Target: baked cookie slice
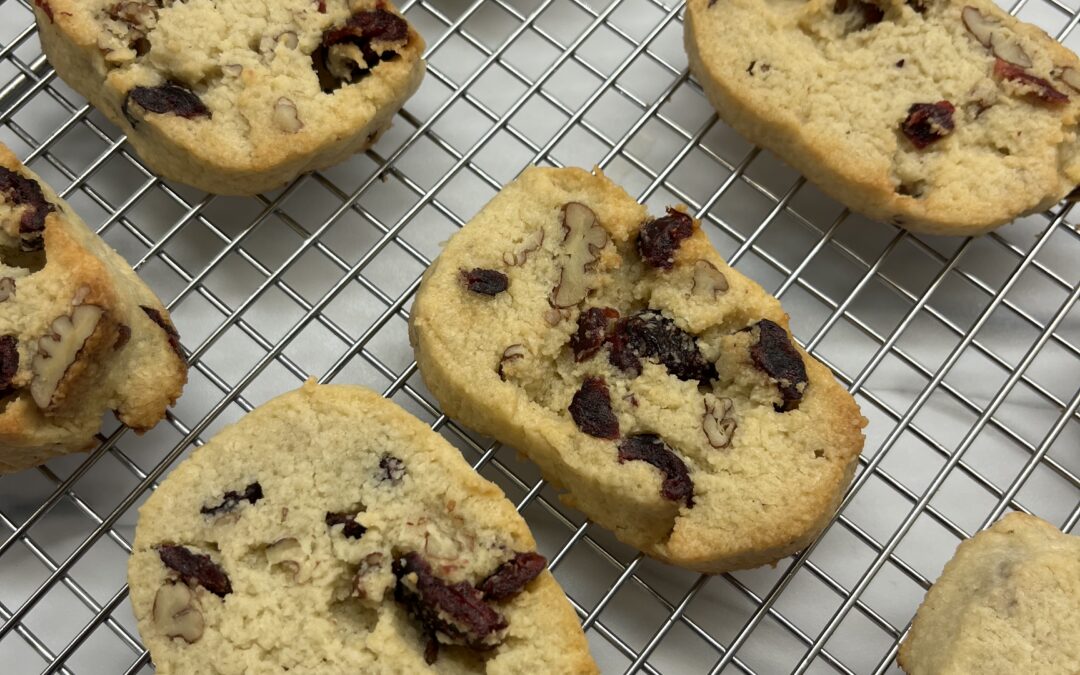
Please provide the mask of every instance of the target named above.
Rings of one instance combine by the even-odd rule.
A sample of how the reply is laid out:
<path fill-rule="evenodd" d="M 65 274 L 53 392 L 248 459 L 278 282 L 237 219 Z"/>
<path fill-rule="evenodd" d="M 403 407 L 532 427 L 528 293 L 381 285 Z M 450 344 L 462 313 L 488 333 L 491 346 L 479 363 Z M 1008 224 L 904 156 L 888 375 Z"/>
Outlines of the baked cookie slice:
<path fill-rule="evenodd" d="M 422 377 L 447 414 L 476 430 L 518 448 L 536 462 L 547 479 L 567 492 L 562 498 L 626 542 L 661 560 L 709 574 L 772 562 L 805 547 L 830 519 L 854 469 L 863 441 L 863 419 L 855 403 L 826 368 L 793 344 L 781 305 L 756 284 L 725 264 L 692 217 L 674 208 L 657 219 L 598 171 L 530 168 L 498 194 L 471 222 L 454 235 L 426 274 L 411 311 L 410 335 Z"/>
<path fill-rule="evenodd" d="M 474 472 L 449 443 L 396 405 L 367 390 L 349 386 L 319 386 L 310 381 L 300 389 L 269 401 L 224 430 L 175 469 L 141 508 L 129 570 L 131 598 L 139 630 L 159 673 L 491 673 L 597 673 L 576 615 L 539 554 L 526 524 L 497 487 Z"/>
<path fill-rule="evenodd" d="M 331 166 L 371 146 L 390 124 L 393 116 L 418 87 L 424 72 L 422 37 L 384 0 L 67 0 L 37 0 L 35 10 L 42 47 L 59 76 L 123 130 L 139 155 L 157 174 L 213 193 L 245 195 L 280 187 L 303 173 Z"/>
<path fill-rule="evenodd" d="M 691 70 L 722 118 L 752 142 L 775 152 L 831 196 L 866 215 L 920 232 L 954 235 L 980 234 L 1025 214 L 1051 208 L 1080 183 L 1080 148 L 1076 131 L 1080 101 L 1080 65 L 1076 56 L 1037 28 L 1014 19 L 987 0 L 688 0 L 685 17 L 685 43 Z"/>
<path fill-rule="evenodd" d="M 155 426 L 180 394 L 188 374 L 177 334 L 163 305 L 120 256 L 91 231 L 63 200 L 35 174 L 24 167 L 7 148 L 0 144 L 0 475 L 34 466 L 58 455 L 94 446 L 103 413 L 112 410 L 121 421 L 140 432 Z"/>
<path fill-rule="evenodd" d="M 1080 537 L 1067 535 L 1039 518 L 1014 512 L 961 544 L 927 594 L 900 649 L 898 663 L 909 675 L 1016 675 L 1055 675 L 1080 672 Z"/>

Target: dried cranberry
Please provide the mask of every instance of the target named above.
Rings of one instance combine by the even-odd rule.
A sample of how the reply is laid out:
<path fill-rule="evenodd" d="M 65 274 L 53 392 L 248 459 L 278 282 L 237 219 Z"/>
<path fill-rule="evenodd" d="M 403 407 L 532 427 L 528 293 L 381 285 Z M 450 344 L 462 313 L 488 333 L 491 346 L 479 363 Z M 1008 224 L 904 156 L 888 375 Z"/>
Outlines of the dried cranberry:
<path fill-rule="evenodd" d="M 388 481 L 394 485 L 399 484 L 406 473 L 406 469 L 404 461 L 392 455 L 386 454 L 380 460 L 379 465 L 380 471 L 378 478 L 382 481 Z"/>
<path fill-rule="evenodd" d="M 693 234 L 693 221 L 691 216 L 668 207 L 666 216 L 650 221 L 641 227 L 637 241 L 638 252 L 642 259 L 651 266 L 669 270 L 673 266 L 675 253 L 683 241 Z"/>
<path fill-rule="evenodd" d="M 574 395 L 568 409 L 574 421 L 582 432 L 597 438 L 612 440 L 619 438 L 619 422 L 612 410 L 610 394 L 604 379 L 599 377 L 588 377 L 583 382 L 580 388 Z"/>
<path fill-rule="evenodd" d="M 1006 61 L 1000 58 L 996 58 L 993 73 L 997 79 L 1015 82 L 1021 85 L 1029 96 L 1050 104 L 1064 104 L 1069 101 L 1069 97 L 1055 88 L 1045 79 L 1029 74 L 1021 67 Z"/>
<path fill-rule="evenodd" d="M 778 411 L 785 412 L 797 408 L 803 394 L 798 385 L 805 385 L 808 380 L 804 362 L 791 341 L 787 332 L 777 324 L 767 319 L 763 319 L 756 324 L 759 332 L 759 341 L 750 347 L 750 354 L 755 366 L 777 381 L 783 404 L 777 407 Z"/>
<path fill-rule="evenodd" d="M 19 232 L 20 236 L 20 247 L 22 251 L 41 251 L 44 247 L 43 237 L 47 215 L 55 211 L 55 206 L 47 200 L 40 185 L 36 182 L 4 167 L 0 167 L 0 190 L 11 205 L 28 207 L 20 218 Z"/>
<path fill-rule="evenodd" d="M 408 24 L 400 16 L 381 8 L 373 10 L 359 12 L 350 17 L 343 26 L 332 28 L 324 33 L 320 45 L 312 54 L 313 66 L 319 78 L 321 88 L 326 93 L 331 93 L 343 85 L 341 80 L 329 71 L 328 64 L 329 50 L 332 46 L 345 43 L 353 44 L 360 50 L 364 63 L 355 63 L 347 79 L 353 83 L 365 76 L 382 61 L 389 61 L 397 57 L 397 53 L 392 50 L 385 50 L 379 54 L 372 46 L 372 41 L 387 42 L 405 41 L 408 37 Z"/>
<path fill-rule="evenodd" d="M 535 552 L 515 552 L 514 557 L 497 568 L 495 572 L 477 586 L 486 599 L 501 601 L 511 598 L 520 593 L 525 586 L 543 572 L 547 564 L 547 560 L 541 555 Z"/>
<path fill-rule="evenodd" d="M 6 392 L 11 386 L 12 381 L 18 370 L 20 360 L 19 357 L 17 336 L 12 335 L 0 336 L 0 394 Z"/>
<path fill-rule="evenodd" d="M 671 374 L 685 381 L 706 382 L 717 377 L 714 365 L 706 360 L 699 350 L 694 336 L 680 329 L 674 321 L 655 311 L 647 310 L 618 321 L 609 340 L 611 348 L 609 359 L 611 364 L 636 376 L 641 372 L 641 358 L 652 358 L 664 365 Z"/>
<path fill-rule="evenodd" d="M 922 149 L 941 139 L 953 131 L 954 127 L 953 115 L 955 108 L 949 101 L 943 100 L 936 103 L 916 103 L 909 108 L 908 115 L 901 125 L 901 130 L 917 149 Z"/>
<path fill-rule="evenodd" d="M 575 361 L 580 363 L 593 357 L 600 349 L 606 341 L 615 321 L 619 318 L 619 312 L 613 308 L 605 307 L 593 307 L 587 309 L 580 314 L 578 319 L 577 330 L 571 337 L 569 343 L 575 357 Z"/>
<path fill-rule="evenodd" d="M 664 475 L 661 487 L 661 495 L 672 501 L 684 501 L 688 507 L 693 507 L 693 484 L 690 478 L 688 468 L 682 459 L 656 434 L 639 434 L 627 438 L 618 446 L 618 456 L 620 464 L 629 461 L 644 461 L 659 469 Z"/>
<path fill-rule="evenodd" d="M 188 88 L 180 84 L 171 82 L 155 87 L 148 87 L 138 86 L 129 91 L 122 107 L 124 115 L 134 127 L 139 121 L 131 114 L 130 105 L 133 101 L 149 112 L 159 114 L 173 114 L 186 119 L 193 119 L 202 117 L 211 118 L 212 114 L 195 93 Z"/>
<path fill-rule="evenodd" d="M 504 274 L 494 270 L 479 268 L 475 268 L 467 271 L 462 269 L 461 276 L 468 290 L 482 295 L 493 296 L 506 290 L 509 284 L 508 277 Z"/>
<path fill-rule="evenodd" d="M 325 14 L 327 9 L 326 6 L 326 0 L 317 0 L 316 5 L 317 3 L 317 12 Z"/>
<path fill-rule="evenodd" d="M 457 644 L 480 650 L 492 649 L 497 641 L 497 633 L 509 625 L 504 617 L 484 602 L 482 593 L 466 581 L 450 585 L 434 575 L 431 567 L 418 552 L 410 552 L 392 562 L 392 570 L 397 580 L 395 587 L 395 599 L 404 605 L 421 624 L 429 636 L 439 635 L 451 644 Z"/>
<path fill-rule="evenodd" d="M 141 308 L 151 320 L 165 331 L 170 346 L 181 360 L 185 360 L 180 341 L 180 335 L 170 321 L 158 310 L 147 306 L 140 306 Z"/>
<path fill-rule="evenodd" d="M 221 566 L 213 562 L 209 556 L 192 552 L 183 546 L 164 545 L 157 548 L 159 556 L 165 566 L 177 572 L 182 580 L 186 583 L 197 582 L 210 592 L 220 597 L 224 597 L 232 592 L 230 580 Z"/>
<path fill-rule="evenodd" d="M 263 492 L 259 482 L 250 483 L 244 490 L 242 494 L 235 491 L 228 491 L 223 495 L 223 499 L 220 504 L 213 506 L 203 506 L 200 510 L 201 514 L 214 516 L 234 510 L 239 503 L 243 501 L 253 504 L 263 498 Z"/>
<path fill-rule="evenodd" d="M 332 527 L 339 524 L 344 526 L 342 532 L 345 537 L 355 539 L 361 539 L 368 528 L 356 521 L 356 514 L 350 514 L 342 512 L 327 512 L 325 516 L 325 522 L 327 526 Z"/>

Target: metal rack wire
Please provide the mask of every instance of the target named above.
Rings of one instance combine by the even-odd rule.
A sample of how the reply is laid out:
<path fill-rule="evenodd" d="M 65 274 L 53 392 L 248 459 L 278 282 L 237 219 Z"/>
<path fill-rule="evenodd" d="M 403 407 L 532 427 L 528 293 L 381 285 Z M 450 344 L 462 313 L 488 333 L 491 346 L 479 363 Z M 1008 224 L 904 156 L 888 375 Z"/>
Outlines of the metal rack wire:
<path fill-rule="evenodd" d="M 681 3 L 648 0 L 411 0 L 402 7 L 428 40 L 429 76 L 375 150 L 274 193 L 243 200 L 208 196 L 157 180 L 130 152 L 117 131 L 54 76 L 37 44 L 29 0 L 0 0 L 0 138 L 59 190 L 167 301 L 190 355 L 192 381 L 167 422 L 140 438 L 111 423 L 98 449 L 0 480 L 0 657 L 6 673 L 152 673 L 126 601 L 125 562 L 138 505 L 175 462 L 244 412 L 310 377 L 373 386 L 430 423 L 519 505 L 580 617 L 604 672 L 891 673 L 897 646 L 920 599 L 958 543 L 1008 510 L 1027 510 L 1074 532 L 1080 520 L 1080 394 L 1079 237 L 1064 208 L 1029 217 L 979 239 L 922 238 L 848 213 L 775 159 L 744 142 L 717 119 L 686 70 L 681 44 Z M 728 260 L 782 298 L 798 338 L 850 388 L 871 422 L 859 472 L 835 522 L 809 550 L 774 567 L 704 578 L 644 559 L 560 504 L 532 467 L 442 415 L 417 375 L 404 329 L 410 300 L 439 244 L 528 163 L 599 166 L 655 210 L 682 201 L 704 219 L 710 237 Z M 1007 9 L 1066 41 L 1079 19 L 1077 8 L 1060 0 L 1021 0 Z"/>

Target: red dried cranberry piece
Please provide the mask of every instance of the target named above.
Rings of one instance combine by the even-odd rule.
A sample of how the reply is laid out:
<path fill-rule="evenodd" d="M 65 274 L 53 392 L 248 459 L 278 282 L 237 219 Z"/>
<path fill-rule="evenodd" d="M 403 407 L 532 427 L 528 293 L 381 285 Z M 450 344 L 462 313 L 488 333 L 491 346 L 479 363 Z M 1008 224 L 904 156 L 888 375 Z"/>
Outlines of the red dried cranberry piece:
<path fill-rule="evenodd" d="M 4 167 L 0 167 L 0 192 L 4 193 L 6 201 L 15 206 L 28 206 L 20 219 L 19 229 L 21 250 L 26 252 L 43 250 L 44 246 L 43 233 L 44 235 L 46 215 L 55 211 L 55 206 L 47 200 L 39 184 L 35 181 L 25 177 Z"/>
<path fill-rule="evenodd" d="M 349 43 L 356 45 L 360 51 L 364 61 L 363 66 L 358 63 L 354 65 L 350 74 L 350 81 L 355 82 L 367 75 L 379 62 L 392 60 L 399 55 L 392 50 L 385 50 L 381 53 L 377 53 L 372 46 L 372 41 L 389 42 L 405 41 L 408 37 L 408 24 L 400 16 L 381 8 L 360 12 L 352 16 L 343 26 L 332 28 L 324 33 L 320 46 L 312 53 L 313 67 L 318 75 L 321 87 L 324 93 L 331 93 L 342 86 L 342 82 L 329 71 L 327 64 L 330 47 L 338 44 Z"/>
<path fill-rule="evenodd" d="M 212 113 L 202 102 L 196 94 L 186 87 L 180 84 L 171 82 L 155 87 L 148 87 L 138 86 L 129 91 L 122 108 L 124 115 L 134 127 L 139 121 L 131 114 L 130 105 L 133 101 L 148 112 L 160 114 L 173 114 L 186 119 L 193 119 L 201 117 L 212 118 Z"/>
<path fill-rule="evenodd" d="M 379 464 L 380 472 L 378 476 L 380 481 L 389 482 L 393 485 L 399 484 L 406 473 L 406 467 L 404 461 L 390 454 L 382 455 Z"/>
<path fill-rule="evenodd" d="M 610 394 L 604 378 L 598 377 L 588 377 L 583 382 L 580 388 L 574 395 L 568 409 L 574 421 L 582 432 L 597 438 L 612 440 L 619 438 L 619 422 L 612 410 Z"/>
<path fill-rule="evenodd" d="M 214 516 L 234 510 L 238 506 L 240 502 L 246 501 L 252 505 L 264 497 L 260 482 L 255 482 L 248 485 L 241 494 L 235 491 L 228 491 L 223 495 L 223 499 L 220 504 L 213 506 L 203 506 L 200 510 L 201 514 Z"/>
<path fill-rule="evenodd" d="M 784 412 L 796 409 L 803 395 L 797 385 L 806 384 L 808 380 L 804 362 L 792 343 L 788 334 L 782 327 L 768 319 L 763 319 L 756 324 L 759 331 L 759 341 L 750 347 L 750 355 L 756 367 L 778 381 L 778 388 L 784 403 L 776 408 L 779 412 Z"/>
<path fill-rule="evenodd" d="M 637 241 L 638 252 L 642 259 L 651 266 L 669 270 L 674 265 L 674 256 L 682 241 L 691 236 L 693 232 L 693 221 L 691 216 L 668 207 L 666 216 L 650 221 L 641 227 Z"/>
<path fill-rule="evenodd" d="M 690 478 L 688 468 L 682 459 L 656 434 L 638 434 L 625 439 L 618 445 L 618 456 L 620 464 L 629 461 L 644 461 L 659 469 L 664 475 L 661 487 L 661 495 L 672 501 L 684 501 L 688 507 L 693 507 L 693 484 Z"/>
<path fill-rule="evenodd" d="M 1021 67 L 1006 61 L 1000 58 L 996 58 L 993 73 L 997 79 L 1015 82 L 1030 90 L 1027 95 L 1050 104 L 1064 104 L 1069 101 L 1069 97 L 1055 88 L 1045 79 L 1029 74 Z"/>
<path fill-rule="evenodd" d="M 506 290 L 509 284 L 508 277 L 504 274 L 494 270 L 479 268 L 475 268 L 467 271 L 462 269 L 461 276 L 468 290 L 482 295 L 493 296 Z"/>
<path fill-rule="evenodd" d="M 156 309 L 145 306 L 140 306 L 141 308 L 151 320 L 165 331 L 170 346 L 181 360 L 185 360 L 180 341 L 180 335 L 170 321 L 165 318 L 163 314 Z"/>
<path fill-rule="evenodd" d="M 605 342 L 616 321 L 620 316 L 617 310 L 607 307 L 591 307 L 582 312 L 578 319 L 577 331 L 570 338 L 569 345 L 573 351 L 576 362 L 582 362 L 591 358 L 598 352 Z"/>
<path fill-rule="evenodd" d="M 953 131 L 954 127 L 953 115 L 955 108 L 949 101 L 943 100 L 936 103 L 916 103 L 909 108 L 907 118 L 901 123 L 901 130 L 917 149 L 922 149 L 941 139 Z"/>
<path fill-rule="evenodd" d="M 317 0 L 316 5 L 317 3 L 317 12 L 325 14 L 327 9 L 326 6 L 326 0 Z"/>
<path fill-rule="evenodd" d="M 158 547 L 158 555 L 165 566 L 177 572 L 185 583 L 197 582 L 210 592 L 222 598 L 232 592 L 231 583 L 227 575 L 221 566 L 213 562 L 209 556 L 195 553 L 182 546 L 165 545 Z"/>
<path fill-rule="evenodd" d="M 693 336 L 679 328 L 674 321 L 655 311 L 647 310 L 618 321 L 609 341 L 611 346 L 609 358 L 610 363 L 635 377 L 641 373 L 641 358 L 652 358 L 664 365 L 671 374 L 685 381 L 706 382 L 717 377 L 714 365 L 706 360 L 701 353 Z"/>
<path fill-rule="evenodd" d="M 332 527 L 339 524 L 344 526 L 342 533 L 346 538 L 361 539 L 368 528 L 356 521 L 356 514 L 350 514 L 343 512 L 327 512 L 325 516 L 325 522 L 327 526 Z"/>
<path fill-rule="evenodd" d="M 507 619 L 484 602 L 482 593 L 466 581 L 450 585 L 433 574 L 431 567 L 418 552 L 410 552 L 392 562 L 392 570 L 397 580 L 394 591 L 396 600 L 405 606 L 411 615 L 417 618 L 430 638 L 439 635 L 447 643 L 463 645 L 477 650 L 487 650 L 495 646 L 491 636 L 507 627 Z M 434 658 L 438 651 L 429 644 L 425 652 Z"/>
<path fill-rule="evenodd" d="M 525 586 L 543 572 L 547 564 L 546 558 L 535 552 L 515 552 L 514 557 L 497 568 L 495 572 L 477 586 L 486 599 L 497 601 L 505 600 L 513 597 L 520 593 Z"/>
<path fill-rule="evenodd" d="M 18 370 L 19 363 L 18 342 L 17 337 L 13 335 L 0 336 L 0 395 L 6 393 L 11 387 L 12 381 Z"/>

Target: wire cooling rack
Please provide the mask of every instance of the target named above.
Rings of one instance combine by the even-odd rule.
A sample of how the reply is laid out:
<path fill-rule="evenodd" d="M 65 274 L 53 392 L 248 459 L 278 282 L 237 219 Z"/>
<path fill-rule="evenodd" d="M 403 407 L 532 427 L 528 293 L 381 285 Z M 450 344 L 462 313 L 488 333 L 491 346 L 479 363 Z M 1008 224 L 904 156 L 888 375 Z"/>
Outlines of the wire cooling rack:
<path fill-rule="evenodd" d="M 418 0 L 402 6 L 428 42 L 429 72 L 423 86 L 372 152 L 253 200 L 213 197 L 156 179 L 139 163 L 116 130 L 59 80 L 41 55 L 28 0 L 0 0 L 0 138 L 64 195 L 169 304 L 191 358 L 190 384 L 166 422 L 140 438 L 109 420 L 99 449 L 0 479 L 0 665 L 3 673 L 152 673 L 128 605 L 124 570 L 138 506 L 175 462 L 246 411 L 310 377 L 372 386 L 427 421 L 518 504 L 578 613 L 603 672 L 691 673 L 896 672 L 895 651 L 917 605 L 958 542 L 1012 509 L 1034 513 L 1070 531 L 1080 521 L 1080 315 L 1080 239 L 1064 208 L 1034 215 L 978 239 L 921 237 L 850 214 L 773 157 L 749 145 L 718 120 L 685 69 L 680 5 L 659 0 Z M 560 504 L 529 463 L 443 417 L 418 376 L 407 341 L 406 318 L 420 276 L 446 238 L 529 163 L 600 167 L 654 210 L 682 201 L 703 218 L 709 236 L 729 261 L 783 299 L 796 335 L 854 393 L 870 423 L 859 472 L 837 519 L 809 550 L 774 567 L 705 578 L 645 559 Z M 1021 0 L 1009 10 L 1064 40 L 1079 20 L 1075 0 Z"/>

